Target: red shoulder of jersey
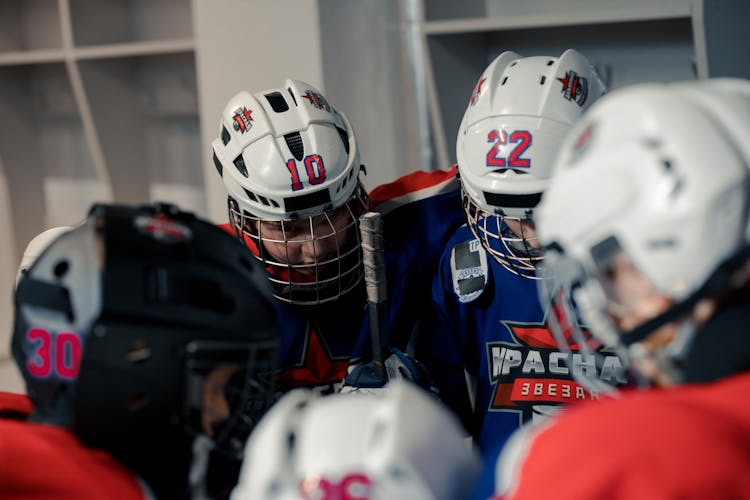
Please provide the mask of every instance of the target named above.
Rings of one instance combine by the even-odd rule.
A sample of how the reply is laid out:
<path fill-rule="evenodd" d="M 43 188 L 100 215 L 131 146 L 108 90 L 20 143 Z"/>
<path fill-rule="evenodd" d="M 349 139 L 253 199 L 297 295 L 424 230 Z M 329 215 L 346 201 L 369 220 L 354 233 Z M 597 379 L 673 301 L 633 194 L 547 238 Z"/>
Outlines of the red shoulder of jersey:
<path fill-rule="evenodd" d="M 0 391 L 0 417 L 7 418 L 24 420 L 30 415 L 33 410 L 33 404 L 27 395 L 23 394 Z"/>
<path fill-rule="evenodd" d="M 415 171 L 405 175 L 389 183 L 381 185 L 371 191 L 370 196 L 372 203 L 372 207 L 380 212 L 385 213 L 406 204 L 443 193 L 458 189 L 457 166 L 453 167 L 447 170 L 423 171 Z"/>
<path fill-rule="evenodd" d="M 235 237 L 235 234 L 233 229 L 230 223 L 226 221 L 226 223 L 219 224 L 218 227 L 226 232 L 230 235 L 234 237 Z"/>
<path fill-rule="evenodd" d="M 621 498 L 750 498 L 750 456 L 747 452 L 747 444 L 750 440 L 750 404 L 745 396 L 750 388 L 750 374 L 745 373 L 710 384 L 699 384 L 630 393 L 619 399 L 581 404 L 564 412 L 550 425 L 535 433 L 522 451 L 514 450 L 510 452 L 518 462 L 510 465 L 515 471 L 504 470 L 506 449 L 498 468 L 498 479 L 504 474 L 511 474 L 498 481 L 503 499 L 556 498 L 560 499 Z"/>
<path fill-rule="evenodd" d="M 136 499 L 141 500 L 146 497 L 146 491 L 135 475 L 104 451 L 84 447 L 72 433 L 60 427 L 45 424 L 0 420 L 0 498 L 51 498 L 68 500 L 79 499 L 103 499 L 116 498 L 126 500 Z"/>

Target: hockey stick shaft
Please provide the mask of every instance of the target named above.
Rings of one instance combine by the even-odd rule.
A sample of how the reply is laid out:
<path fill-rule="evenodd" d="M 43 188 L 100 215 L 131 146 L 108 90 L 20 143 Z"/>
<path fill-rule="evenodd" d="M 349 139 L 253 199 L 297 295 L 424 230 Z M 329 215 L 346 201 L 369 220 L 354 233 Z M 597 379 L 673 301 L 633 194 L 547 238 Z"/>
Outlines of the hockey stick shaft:
<path fill-rule="evenodd" d="M 383 225 L 381 214 L 376 212 L 367 212 L 360 219 L 360 233 L 362 244 L 362 250 L 370 320 L 373 361 L 377 375 L 385 380 L 387 378 L 384 363 L 388 342 L 387 298 L 387 286 L 385 270 L 385 261 L 383 237 Z"/>

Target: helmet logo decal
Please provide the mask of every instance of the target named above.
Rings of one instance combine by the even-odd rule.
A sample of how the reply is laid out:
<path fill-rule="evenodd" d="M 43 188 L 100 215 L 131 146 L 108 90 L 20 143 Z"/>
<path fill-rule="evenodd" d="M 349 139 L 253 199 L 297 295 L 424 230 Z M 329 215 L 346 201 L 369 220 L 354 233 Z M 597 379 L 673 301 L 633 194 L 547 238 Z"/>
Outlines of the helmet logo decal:
<path fill-rule="evenodd" d="M 236 110 L 233 116 L 233 128 L 237 131 L 244 133 L 252 127 L 252 120 L 253 122 L 252 114 L 252 110 L 245 107 L 241 107 Z"/>
<path fill-rule="evenodd" d="M 532 134 L 526 130 L 519 130 L 511 132 L 509 136 L 505 130 L 492 129 L 488 134 L 487 142 L 493 144 L 486 154 L 486 166 L 493 168 L 531 168 L 531 158 L 521 158 L 521 155 L 525 153 L 532 143 Z M 505 145 L 509 142 L 518 144 L 509 152 L 507 159 L 503 156 L 499 155 L 501 146 Z"/>
<path fill-rule="evenodd" d="M 586 101 L 588 93 L 588 82 L 586 78 L 579 76 L 574 70 L 570 70 L 566 73 L 564 78 L 558 78 L 556 79 L 562 83 L 562 93 L 564 98 L 575 102 L 581 107 Z"/>
<path fill-rule="evenodd" d="M 323 160 L 321 156 L 316 154 L 306 156 L 303 161 L 308 178 L 309 185 L 317 185 L 323 183 L 326 179 L 326 172 Z M 290 173 L 292 182 L 291 187 L 293 191 L 302 190 L 304 187 L 300 177 L 296 161 L 293 157 L 286 161 L 286 166 Z"/>
<path fill-rule="evenodd" d="M 307 99 L 311 105 L 318 109 L 324 109 L 329 112 L 331 111 L 331 108 L 324 97 L 320 94 L 311 90 L 307 90 L 303 96 L 303 98 Z"/>
<path fill-rule="evenodd" d="M 589 123 L 575 140 L 571 152 L 570 158 L 568 162 L 570 164 L 577 162 L 579 158 L 583 155 L 590 146 L 595 127 L 595 123 Z"/>
<path fill-rule="evenodd" d="M 315 476 L 308 477 L 302 480 L 299 484 L 299 491 L 301 499 L 310 500 L 366 500 L 370 498 L 373 481 L 366 474 L 360 473 L 350 473 L 342 478 L 340 481 L 332 481 L 323 477 Z"/>
<path fill-rule="evenodd" d="M 470 104 L 473 105 L 475 104 L 481 92 L 482 88 L 483 85 L 486 80 L 486 78 L 482 77 L 478 82 L 472 93 L 470 101 Z"/>
<path fill-rule="evenodd" d="M 140 215 L 134 218 L 134 224 L 141 234 L 149 235 L 156 240 L 162 242 L 174 242 L 188 240 L 192 239 L 192 231 L 188 227 L 177 222 L 171 219 L 165 214 L 158 214 L 154 215 Z"/>
<path fill-rule="evenodd" d="M 52 378 L 64 380 L 73 380 L 77 378 L 82 356 L 82 342 L 78 333 L 67 331 L 59 332 L 55 334 L 38 327 L 31 327 L 26 334 L 26 341 L 32 350 L 26 361 L 26 369 L 32 377 L 41 379 Z"/>

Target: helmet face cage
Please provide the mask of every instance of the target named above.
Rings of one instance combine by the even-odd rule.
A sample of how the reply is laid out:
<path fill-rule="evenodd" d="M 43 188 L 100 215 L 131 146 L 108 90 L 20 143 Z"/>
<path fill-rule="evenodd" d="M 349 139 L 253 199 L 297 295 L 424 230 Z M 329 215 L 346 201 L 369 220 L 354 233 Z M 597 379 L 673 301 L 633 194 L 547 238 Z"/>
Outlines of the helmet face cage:
<path fill-rule="evenodd" d="M 543 251 L 539 248 L 535 248 L 532 242 L 536 242 L 536 236 L 516 235 L 505 222 L 510 217 L 492 214 L 481 208 L 464 189 L 462 184 L 462 203 L 466 216 L 468 225 L 473 234 L 481 243 L 490 256 L 512 273 L 525 278 L 538 279 L 536 272 L 536 265 L 543 260 Z M 525 221 L 531 221 L 530 217 L 526 219 L 514 218 L 523 231 Z"/>
<path fill-rule="evenodd" d="M 572 369 L 573 378 L 593 395 L 616 395 L 620 386 L 632 381 L 627 378 L 628 359 L 627 350 L 613 325 L 604 312 L 603 303 L 606 299 L 596 280 L 588 279 L 582 263 L 576 259 L 558 251 L 551 250 L 546 253 L 544 261 L 538 268 L 539 279 L 537 285 L 540 302 L 547 310 L 549 328 L 560 351 L 581 356 L 581 369 Z"/>
<path fill-rule="evenodd" d="M 360 183 L 351 198 L 341 206 L 325 211 L 318 215 L 292 219 L 270 220 L 259 217 L 239 208 L 239 204 L 230 196 L 228 201 L 229 219 L 237 236 L 263 264 L 268 276 L 274 297 L 285 302 L 300 305 L 314 305 L 334 301 L 355 288 L 364 276 L 358 220 L 361 215 L 370 209 L 370 199 Z"/>
<path fill-rule="evenodd" d="M 187 345 L 185 356 L 183 422 L 188 433 L 195 436 L 202 434 L 210 436 L 213 450 L 231 459 L 241 460 L 246 440 L 254 426 L 274 401 L 275 391 L 272 374 L 275 368 L 278 344 L 275 340 L 259 341 L 252 344 L 231 342 L 195 341 Z"/>

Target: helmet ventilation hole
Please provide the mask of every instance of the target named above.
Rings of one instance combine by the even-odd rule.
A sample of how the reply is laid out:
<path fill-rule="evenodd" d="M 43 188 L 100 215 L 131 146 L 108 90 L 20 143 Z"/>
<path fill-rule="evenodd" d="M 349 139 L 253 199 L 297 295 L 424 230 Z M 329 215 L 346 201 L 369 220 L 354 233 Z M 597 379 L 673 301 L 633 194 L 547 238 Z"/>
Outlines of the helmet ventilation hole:
<path fill-rule="evenodd" d="M 285 135 L 284 134 L 284 138 L 288 147 L 294 158 L 301 162 L 304 156 L 304 146 L 299 132 L 293 132 Z"/>
<path fill-rule="evenodd" d="M 149 359 L 152 355 L 152 351 L 149 345 L 145 340 L 141 339 L 137 339 L 129 346 L 126 358 L 129 362 L 134 364 L 143 362 Z"/>
<path fill-rule="evenodd" d="M 233 162 L 238 171 L 245 177 L 248 178 L 248 171 L 243 158 L 241 154 L 235 158 Z"/>
<path fill-rule="evenodd" d="M 295 105 L 296 106 L 297 106 L 297 102 L 293 92 L 292 92 L 291 88 L 289 88 L 287 89 Z"/>
<path fill-rule="evenodd" d="M 342 140 L 347 156 L 349 153 L 349 141 L 347 131 L 337 126 L 336 128 Z"/>
<path fill-rule="evenodd" d="M 60 279 L 68 272 L 69 268 L 69 264 L 67 260 L 60 260 L 54 265 L 53 272 L 56 278 Z"/>
<path fill-rule="evenodd" d="M 501 86 L 505 84 L 508 79 L 507 75 L 506 77 L 503 78 L 501 82 Z"/>
<path fill-rule="evenodd" d="M 553 59 L 551 59 L 547 62 L 547 66 L 549 66 L 553 65 L 555 60 Z"/>
<path fill-rule="evenodd" d="M 540 85 L 544 85 L 544 84 L 546 80 L 546 76 L 542 75 L 540 79 Z"/>
<path fill-rule="evenodd" d="M 227 129 L 223 126 L 222 125 L 221 138 L 222 142 L 225 146 L 229 142 L 231 138 L 229 133 Z"/>
<path fill-rule="evenodd" d="M 256 195 L 252 192 L 246 189 L 244 190 L 249 199 L 250 199 L 253 201 L 258 202 Z"/>
<path fill-rule="evenodd" d="M 272 108 L 275 112 L 279 113 L 287 111 L 289 107 L 286 101 L 283 96 L 280 92 L 273 92 L 265 95 L 268 102 Z"/>
<path fill-rule="evenodd" d="M 213 162 L 221 178 L 222 176 L 223 178 L 223 166 L 214 151 L 212 156 L 213 160 Z"/>

